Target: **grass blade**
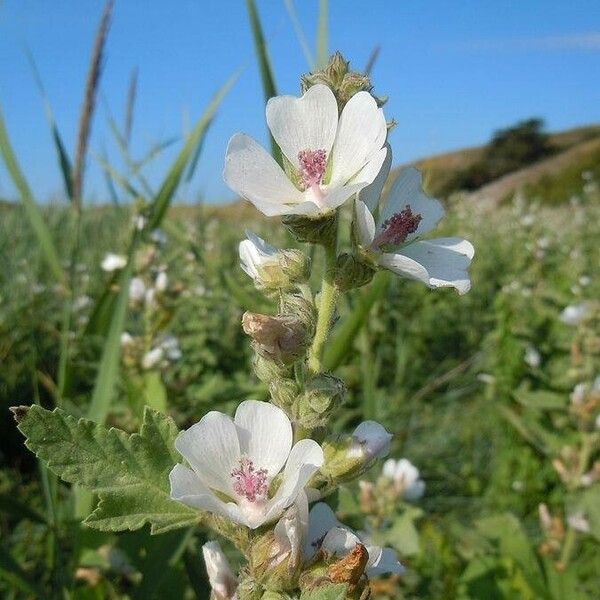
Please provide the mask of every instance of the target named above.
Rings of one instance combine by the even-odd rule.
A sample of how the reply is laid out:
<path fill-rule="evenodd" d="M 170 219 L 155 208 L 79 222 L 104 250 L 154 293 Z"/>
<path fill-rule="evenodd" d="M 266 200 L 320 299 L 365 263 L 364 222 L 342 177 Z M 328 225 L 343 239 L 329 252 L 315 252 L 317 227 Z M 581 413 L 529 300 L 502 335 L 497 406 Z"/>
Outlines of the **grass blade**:
<path fill-rule="evenodd" d="M 238 78 L 237 73 L 230 77 L 213 98 L 203 114 L 189 135 L 182 149 L 176 158 L 152 202 L 152 215 L 148 227 L 151 229 L 158 228 L 170 204 L 182 178 L 185 169 L 198 146 L 202 141 L 209 125 L 223 99 Z"/>
<path fill-rule="evenodd" d="M 1 110 L 0 111 L 0 150 L 8 172 L 12 179 L 14 184 L 17 189 L 28 220 L 37 238 L 43 257 L 56 280 L 61 283 L 65 283 L 65 274 L 60 264 L 59 256 L 48 228 L 44 221 L 42 213 L 32 196 L 29 186 L 20 168 L 11 146 Z"/>
<path fill-rule="evenodd" d="M 113 4 L 113 0 L 107 0 L 100 20 L 93 47 L 81 112 L 80 116 L 74 167 L 73 172 L 72 195 L 74 207 L 79 211 L 81 208 L 84 167 L 85 159 L 91 131 L 91 124 L 96 102 L 97 91 L 102 68 L 103 52 L 109 28 Z"/>
<path fill-rule="evenodd" d="M 120 339 L 124 328 L 127 310 L 129 290 L 129 284 L 133 273 L 135 253 L 140 233 L 136 230 L 129 249 L 127 266 L 122 270 L 119 279 L 119 291 L 113 306 L 112 316 L 105 341 L 88 413 L 88 418 L 99 423 L 103 422 L 108 414 L 119 371 L 119 364 L 121 353 L 121 346 Z"/>
<path fill-rule="evenodd" d="M 377 300 L 382 297 L 386 290 L 389 282 L 389 278 L 386 272 L 377 274 L 367 292 L 360 298 L 355 309 L 344 321 L 332 337 L 328 343 L 323 362 L 326 369 L 332 371 L 337 368 L 352 349 L 354 340 L 367 321 L 371 309 Z"/>
<path fill-rule="evenodd" d="M 129 85 L 126 106 L 125 119 L 123 132 L 123 136 L 126 146 L 129 147 L 133 123 L 133 118 L 135 103 L 137 93 L 138 69 L 136 66 L 132 71 Z"/>
<path fill-rule="evenodd" d="M 259 17 L 254 0 L 246 0 L 246 4 L 248 12 L 255 48 L 256 56 L 260 71 L 265 102 L 270 98 L 277 95 L 276 87 L 263 32 Z M 281 152 L 273 137 L 269 132 L 271 147 L 273 156 L 280 165 L 282 164 L 282 157 Z"/>
<path fill-rule="evenodd" d="M 311 70 L 314 70 L 315 66 L 315 62 L 313 57 L 305 34 L 303 30 L 297 14 L 293 0 L 284 0 L 284 3 L 300 45 L 308 65 Z"/>
<path fill-rule="evenodd" d="M 364 74 L 368 76 L 371 74 L 372 70 L 377 59 L 379 55 L 381 47 L 377 44 L 372 50 L 364 70 Z"/>
<path fill-rule="evenodd" d="M 329 4 L 328 0 L 320 0 L 319 9 L 319 13 L 317 29 L 316 52 L 317 68 L 321 69 L 326 67 L 328 60 L 328 26 Z"/>
<path fill-rule="evenodd" d="M 72 179 L 72 165 L 61 136 L 59 132 L 53 112 L 44 86 L 38 69 L 32 54 L 27 47 L 25 52 L 32 69 L 35 81 L 42 98 L 47 121 L 50 128 L 57 155 L 65 189 L 68 198 L 72 200 L 73 196 Z"/>

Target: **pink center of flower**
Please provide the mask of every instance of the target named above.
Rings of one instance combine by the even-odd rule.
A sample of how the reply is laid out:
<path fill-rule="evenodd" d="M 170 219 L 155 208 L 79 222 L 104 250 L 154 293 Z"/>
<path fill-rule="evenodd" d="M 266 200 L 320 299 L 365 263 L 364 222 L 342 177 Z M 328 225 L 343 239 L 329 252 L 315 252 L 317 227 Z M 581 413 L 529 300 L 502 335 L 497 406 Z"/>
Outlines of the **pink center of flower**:
<path fill-rule="evenodd" d="M 231 471 L 231 476 L 234 480 L 233 487 L 235 493 L 251 502 L 260 501 L 266 499 L 268 490 L 267 477 L 267 473 L 266 469 L 255 469 L 252 460 L 246 457 L 241 457 L 239 463 L 239 467 Z"/>
<path fill-rule="evenodd" d="M 322 149 L 314 150 L 303 150 L 298 153 L 298 158 L 300 166 L 300 182 L 302 190 L 312 189 L 317 199 L 321 200 L 323 196 L 323 192 L 319 187 L 322 181 L 326 168 L 327 160 L 326 151 Z"/>
<path fill-rule="evenodd" d="M 402 211 L 393 215 L 382 224 L 382 230 L 374 239 L 372 245 L 375 248 L 379 248 L 387 244 L 398 245 L 402 244 L 410 234 L 416 231 L 422 219 L 421 214 L 413 214 L 412 210 L 408 204 Z"/>

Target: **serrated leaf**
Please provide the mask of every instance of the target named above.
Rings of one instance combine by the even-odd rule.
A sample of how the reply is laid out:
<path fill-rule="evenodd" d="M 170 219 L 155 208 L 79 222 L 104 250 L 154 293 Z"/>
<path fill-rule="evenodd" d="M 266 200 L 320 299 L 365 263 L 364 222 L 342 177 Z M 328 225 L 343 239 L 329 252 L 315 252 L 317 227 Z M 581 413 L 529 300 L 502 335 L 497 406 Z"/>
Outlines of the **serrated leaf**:
<path fill-rule="evenodd" d="M 66 482 L 79 485 L 97 494 L 99 499 L 98 506 L 84 522 L 92 527 L 105 531 L 135 530 L 149 522 L 152 534 L 190 525 L 198 521 L 199 516 L 197 512 L 169 498 L 168 472 L 180 459 L 174 448 L 174 441 L 179 431 L 172 419 L 150 408 L 146 408 L 140 433 L 129 434 L 116 428 L 109 429 L 86 419 L 77 419 L 58 409 L 51 411 L 33 405 L 24 413 L 18 413 L 19 429 L 26 437 L 26 446 L 56 474 Z"/>
<path fill-rule="evenodd" d="M 332 584 L 330 585 L 325 585 L 309 591 L 302 592 L 299 600 L 345 600 L 347 596 L 347 588 L 346 584 Z"/>

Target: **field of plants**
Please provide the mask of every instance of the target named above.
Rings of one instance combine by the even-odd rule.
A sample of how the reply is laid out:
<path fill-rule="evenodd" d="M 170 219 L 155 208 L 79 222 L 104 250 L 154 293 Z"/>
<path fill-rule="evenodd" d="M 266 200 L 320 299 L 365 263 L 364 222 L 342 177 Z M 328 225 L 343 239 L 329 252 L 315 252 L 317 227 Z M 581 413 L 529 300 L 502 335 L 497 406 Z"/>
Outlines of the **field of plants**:
<path fill-rule="evenodd" d="M 9 599 L 217 599 L 501 599 L 594 600 L 600 588 L 600 169 L 596 128 L 580 139 L 587 149 L 562 166 L 484 202 L 476 195 L 482 186 L 556 158 L 565 150 L 533 120 L 501 132 L 463 169 L 422 164 L 425 191 L 439 196 L 446 213 L 434 235 L 469 239 L 475 249 L 468 293 L 400 277 L 364 258 L 353 200 L 335 209 L 335 235 L 326 217 L 267 217 L 242 200 L 227 206 L 174 205 L 182 183 L 202 159 L 202 139 L 232 81 L 226 83 L 189 134 L 161 185 L 152 190 L 143 175 L 152 162 L 130 160 L 127 174 L 103 165 L 113 190 L 131 201 L 87 207 L 82 193 L 87 140 L 110 11 L 109 3 L 98 32 L 83 106 L 79 142 L 71 160 L 50 112 L 49 119 L 65 184 L 66 202 L 49 206 L 37 203 L 27 185 L 27 169 L 12 152 L 9 124 L 0 119 L 0 155 L 18 193 L 19 203 L 0 203 L 0 597 Z M 214 410 L 232 416 L 246 399 L 273 403 L 293 421 L 295 447 L 312 441 L 326 458 L 307 488 L 308 499 L 344 523 L 344 549 L 327 549 L 328 529 L 314 539 L 311 559 L 294 555 L 295 523 L 303 523 L 299 501 L 281 517 L 291 549 L 283 553 L 277 521 L 232 526 L 222 515 L 192 508 L 169 497 L 169 471 L 182 461 L 172 441 Z M 359 439 L 360 424 L 375 421 L 393 435 L 389 447 L 347 467 L 339 453 Z M 260 260 L 239 259 L 246 229 L 283 250 L 276 270 L 262 269 Z M 277 95 L 254 2 L 247 2 L 267 98 Z M 331 87 L 340 103 L 345 63 L 336 57 L 306 89 Z M 261 475 L 242 454 L 237 482 L 257 484 L 244 498 L 263 493 Z M 374 547 L 391 549 L 403 567 L 375 570 L 372 552 Z M 114 124 L 115 138 L 127 158 L 127 134 Z M 270 485 L 285 487 L 288 466 Z M 370 562 L 362 563 L 358 550 L 367 547 Z M 393 168 L 388 182 L 408 172 Z M 220 490 L 214 498 L 223 505 L 227 494 Z"/>

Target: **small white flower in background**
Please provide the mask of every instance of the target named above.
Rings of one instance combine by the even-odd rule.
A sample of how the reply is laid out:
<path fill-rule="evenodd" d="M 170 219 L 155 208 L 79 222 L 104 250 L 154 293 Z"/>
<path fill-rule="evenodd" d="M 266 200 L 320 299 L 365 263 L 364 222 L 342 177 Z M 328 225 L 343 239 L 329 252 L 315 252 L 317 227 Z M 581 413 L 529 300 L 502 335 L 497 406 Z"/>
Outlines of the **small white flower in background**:
<path fill-rule="evenodd" d="M 168 286 L 168 277 L 165 271 L 161 270 L 156 277 L 155 282 L 155 288 L 157 292 L 162 293 L 166 291 Z"/>
<path fill-rule="evenodd" d="M 150 234 L 149 239 L 154 243 L 158 245 L 164 245 L 167 241 L 167 237 L 165 233 L 160 229 L 154 229 Z"/>
<path fill-rule="evenodd" d="M 598 414 L 595 420 L 595 425 L 596 429 L 600 430 L 600 414 Z"/>
<path fill-rule="evenodd" d="M 590 529 L 590 525 L 588 520 L 582 512 L 578 512 L 568 516 L 567 518 L 567 522 L 570 528 L 581 533 L 589 533 Z"/>
<path fill-rule="evenodd" d="M 474 249 L 471 243 L 461 238 L 440 238 L 428 240 L 419 240 L 420 236 L 431 231 L 444 215 L 444 209 L 438 200 L 429 197 L 422 191 L 420 171 L 411 167 L 402 170 L 392 185 L 382 206 L 378 209 L 379 200 L 391 165 L 391 152 L 374 183 L 361 191 L 355 204 L 355 214 L 354 231 L 359 244 L 368 257 L 382 267 L 402 276 L 420 281 L 432 288 L 453 287 L 461 294 L 468 292 L 471 284 L 467 270 L 474 255 Z M 373 215 L 378 213 L 377 222 Z"/>
<path fill-rule="evenodd" d="M 389 453 L 390 447 L 390 442 L 393 436 L 385 430 L 385 428 L 375 421 L 365 421 L 358 425 L 352 434 L 352 443 L 348 451 L 349 458 L 359 458 L 363 460 L 366 466 L 379 458 L 385 457 Z"/>
<path fill-rule="evenodd" d="M 367 577 L 373 577 L 391 573 L 402 574 L 405 570 L 398 560 L 395 551 L 389 548 L 383 548 L 369 543 L 364 534 L 354 532 L 339 522 L 331 508 L 326 503 L 317 503 L 312 508 L 309 515 L 308 535 L 305 537 L 304 552 L 305 559 L 310 559 L 318 550 L 322 550 L 332 555 L 343 557 L 350 553 L 359 542 L 364 545 L 369 556 L 366 568 Z"/>
<path fill-rule="evenodd" d="M 538 510 L 540 525 L 543 530 L 546 531 L 550 530 L 552 526 L 552 518 L 548 508 L 545 503 L 539 503 Z"/>
<path fill-rule="evenodd" d="M 237 596 L 236 592 L 238 585 L 238 581 L 231 568 L 229 563 L 218 542 L 213 541 L 205 544 L 202 547 L 203 556 L 209 581 L 215 600 L 237 600 Z"/>
<path fill-rule="evenodd" d="M 122 348 L 126 347 L 132 344 L 134 339 L 131 334 L 125 331 L 121 334 L 120 339 L 120 344 Z"/>
<path fill-rule="evenodd" d="M 292 446 L 293 438 L 291 422 L 281 409 L 266 402 L 247 400 L 238 405 L 234 419 L 218 411 L 211 411 L 192 427 L 180 433 L 175 442 L 175 448 L 190 463 L 191 469 L 178 463 L 170 472 L 171 498 L 192 507 L 221 515 L 253 529 L 279 518 L 285 510 L 295 502 L 312 476 L 323 465 L 323 450 L 313 439 L 302 439 Z M 274 494 L 270 488 L 272 481 L 281 471 L 283 476 Z"/>
<path fill-rule="evenodd" d="M 92 301 L 90 297 L 86 295 L 81 295 L 76 298 L 73 304 L 73 310 L 78 311 L 82 310 L 86 308 L 90 305 Z"/>
<path fill-rule="evenodd" d="M 287 161 L 287 174 L 268 153 L 253 139 L 243 134 L 235 134 L 228 143 L 223 178 L 230 188 L 251 202 L 267 216 L 296 214 L 314 216 L 334 210 L 371 182 L 379 172 L 388 151 L 384 146 L 387 134 L 385 117 L 372 96 L 366 91 L 357 92 L 348 102 L 339 117 L 337 102 L 330 88 L 320 83 L 308 89 L 302 97 L 282 96 L 269 99 L 266 108 L 266 118 L 269 129 Z"/>
<path fill-rule="evenodd" d="M 267 243 L 261 238 L 249 231 L 246 231 L 247 239 L 239 243 L 239 250 L 240 264 L 245 273 L 256 282 L 261 280 L 261 270 L 269 266 L 276 266 L 278 263 L 279 251 L 274 247 Z"/>
<path fill-rule="evenodd" d="M 145 218 L 141 215 L 136 215 L 133 220 L 135 228 L 139 231 L 141 231 L 144 229 L 146 222 Z"/>
<path fill-rule="evenodd" d="M 156 300 L 156 290 L 153 288 L 148 288 L 145 292 L 144 299 L 145 307 L 150 310 L 155 309 L 157 305 Z"/>
<path fill-rule="evenodd" d="M 579 406 L 583 404 L 586 395 L 588 390 L 588 386 L 584 383 L 579 383 L 575 385 L 573 390 L 570 396 L 571 403 L 575 406 Z"/>
<path fill-rule="evenodd" d="M 419 499 L 423 496 L 425 489 L 425 482 L 420 479 L 420 471 L 408 460 L 404 458 L 397 460 L 389 459 L 383 464 L 382 475 L 386 478 L 394 482 L 394 486 L 398 494 L 408 501 L 414 501 Z"/>
<path fill-rule="evenodd" d="M 523 215 L 520 220 L 521 225 L 523 225 L 523 227 L 530 227 L 535 223 L 536 219 L 535 215 L 534 215 L 530 213 Z"/>
<path fill-rule="evenodd" d="M 529 367 L 534 368 L 538 368 L 541 364 L 541 355 L 536 348 L 532 346 L 528 346 L 525 351 L 524 361 Z"/>
<path fill-rule="evenodd" d="M 130 282 L 129 289 L 129 299 L 135 303 L 140 302 L 144 299 L 146 292 L 146 288 L 143 280 L 139 277 L 133 277 Z"/>
<path fill-rule="evenodd" d="M 590 277 L 586 275 L 582 275 L 579 279 L 579 283 L 582 287 L 586 287 L 591 283 L 591 279 Z"/>
<path fill-rule="evenodd" d="M 105 272 L 111 272 L 122 269 L 126 266 L 127 262 L 126 257 L 112 253 L 107 253 L 101 263 L 101 267 Z"/>
<path fill-rule="evenodd" d="M 574 326 L 578 325 L 581 321 L 587 317 L 589 313 L 589 305 L 586 303 L 579 303 L 581 304 L 570 305 L 565 308 L 560 314 L 559 319 L 564 323 L 568 325 Z"/>
<path fill-rule="evenodd" d="M 146 353 L 144 355 L 142 359 L 142 367 L 148 370 L 153 368 L 157 366 L 162 360 L 164 356 L 164 352 L 163 348 L 159 346 L 152 349 Z"/>
<path fill-rule="evenodd" d="M 182 353 L 180 347 L 179 342 L 177 338 L 171 335 L 166 335 L 161 341 L 159 345 L 163 350 L 166 356 L 170 361 L 174 361 L 178 360 L 182 357 Z"/>

